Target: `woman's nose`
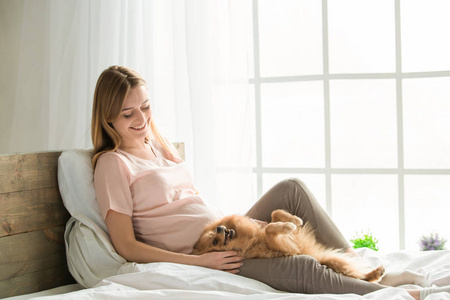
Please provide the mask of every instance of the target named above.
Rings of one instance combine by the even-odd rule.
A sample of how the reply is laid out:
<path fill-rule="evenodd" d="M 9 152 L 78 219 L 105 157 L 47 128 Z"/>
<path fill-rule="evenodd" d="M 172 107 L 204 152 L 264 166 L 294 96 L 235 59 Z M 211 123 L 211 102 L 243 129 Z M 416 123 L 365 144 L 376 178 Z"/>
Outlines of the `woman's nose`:
<path fill-rule="evenodd" d="M 146 116 L 144 112 L 139 112 L 137 115 L 138 122 L 139 121 L 143 123 L 146 121 Z"/>

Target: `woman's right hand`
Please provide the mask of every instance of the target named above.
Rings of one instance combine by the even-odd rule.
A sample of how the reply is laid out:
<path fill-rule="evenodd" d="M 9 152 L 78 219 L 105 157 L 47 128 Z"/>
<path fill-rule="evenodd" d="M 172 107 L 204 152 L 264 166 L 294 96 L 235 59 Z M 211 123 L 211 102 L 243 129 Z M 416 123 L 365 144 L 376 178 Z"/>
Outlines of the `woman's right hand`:
<path fill-rule="evenodd" d="M 243 265 L 242 261 L 245 259 L 236 251 L 224 251 L 222 252 L 211 252 L 199 255 L 198 257 L 200 266 L 206 267 L 210 268 L 224 271 L 235 274 L 239 272 L 239 268 Z"/>

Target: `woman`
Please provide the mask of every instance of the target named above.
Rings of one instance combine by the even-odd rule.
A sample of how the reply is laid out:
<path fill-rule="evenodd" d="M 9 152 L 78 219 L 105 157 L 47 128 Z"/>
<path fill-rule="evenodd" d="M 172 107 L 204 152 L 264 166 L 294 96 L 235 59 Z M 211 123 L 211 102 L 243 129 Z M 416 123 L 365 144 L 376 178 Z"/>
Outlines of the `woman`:
<path fill-rule="evenodd" d="M 145 81 L 137 72 L 124 67 L 114 66 L 105 70 L 98 79 L 94 97 L 92 124 L 92 137 L 94 148 L 95 185 L 98 203 L 116 251 L 127 260 L 141 263 L 156 262 L 169 262 L 201 266 L 234 273 L 259 280 L 279 290 L 303 293 L 348 293 L 365 294 L 386 287 L 341 275 L 321 265 L 314 259 L 308 256 L 297 256 L 268 259 L 250 259 L 245 261 L 234 251 L 208 253 L 197 256 L 190 253 L 205 224 L 222 216 L 219 212 L 205 203 L 193 184 L 190 174 L 173 146 L 161 136 L 153 118 Z M 279 183 L 263 196 L 247 213 L 248 217 L 265 222 L 270 221 L 270 213 L 276 209 L 284 209 L 313 224 L 319 240 L 326 245 L 344 249 L 348 252 L 356 255 L 334 224 L 303 183 L 294 178 Z M 420 299 L 419 290 L 408 290 L 415 299 Z"/>

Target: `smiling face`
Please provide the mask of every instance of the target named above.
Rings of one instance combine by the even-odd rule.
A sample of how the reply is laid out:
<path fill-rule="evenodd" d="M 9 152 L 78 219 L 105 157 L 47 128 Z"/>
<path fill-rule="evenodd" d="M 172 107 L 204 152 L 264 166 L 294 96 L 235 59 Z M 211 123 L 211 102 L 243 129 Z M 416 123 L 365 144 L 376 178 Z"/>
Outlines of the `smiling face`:
<path fill-rule="evenodd" d="M 118 117 L 112 124 L 115 130 L 120 136 L 122 139 L 122 147 L 125 148 L 142 146 L 148 133 L 150 123 L 152 115 L 147 89 L 142 85 L 131 88 L 123 103 L 121 111 Z"/>

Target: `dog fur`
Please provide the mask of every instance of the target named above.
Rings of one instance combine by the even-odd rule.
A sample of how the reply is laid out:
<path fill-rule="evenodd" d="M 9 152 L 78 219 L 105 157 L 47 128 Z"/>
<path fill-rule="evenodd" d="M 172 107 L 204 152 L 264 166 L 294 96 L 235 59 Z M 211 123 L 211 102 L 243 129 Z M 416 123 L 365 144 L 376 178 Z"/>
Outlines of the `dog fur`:
<path fill-rule="evenodd" d="M 322 264 L 339 273 L 352 277 L 372 282 L 379 281 L 384 272 L 383 266 L 371 270 L 359 259 L 344 253 L 339 249 L 332 249 L 324 246 L 317 241 L 312 227 L 309 223 L 303 224 L 301 219 L 282 210 L 276 210 L 272 212 L 272 222 L 265 226 L 257 223 L 250 218 L 238 215 L 227 216 L 205 227 L 194 248 L 193 254 L 200 254 L 217 251 L 237 250 L 246 258 L 267 258 L 296 255 L 309 255 L 315 258 Z"/>

